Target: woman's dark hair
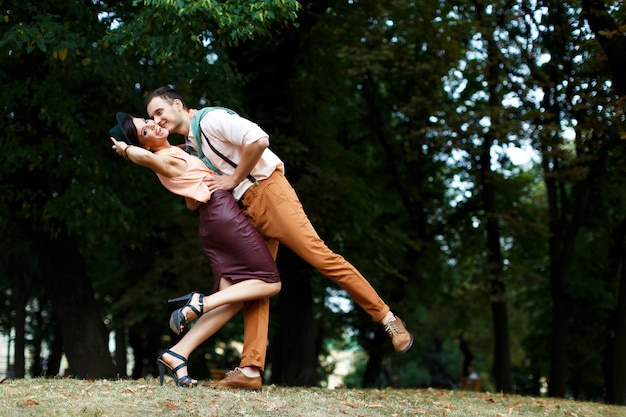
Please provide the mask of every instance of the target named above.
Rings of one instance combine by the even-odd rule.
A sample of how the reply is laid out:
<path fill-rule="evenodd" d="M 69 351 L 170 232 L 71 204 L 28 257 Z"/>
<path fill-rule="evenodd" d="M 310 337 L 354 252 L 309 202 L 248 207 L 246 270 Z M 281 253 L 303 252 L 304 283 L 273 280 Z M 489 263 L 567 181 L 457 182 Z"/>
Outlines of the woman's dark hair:
<path fill-rule="evenodd" d="M 133 121 L 133 116 L 127 113 L 122 121 L 121 126 L 123 131 L 126 136 L 134 145 L 141 146 L 137 134 L 137 129 Z"/>

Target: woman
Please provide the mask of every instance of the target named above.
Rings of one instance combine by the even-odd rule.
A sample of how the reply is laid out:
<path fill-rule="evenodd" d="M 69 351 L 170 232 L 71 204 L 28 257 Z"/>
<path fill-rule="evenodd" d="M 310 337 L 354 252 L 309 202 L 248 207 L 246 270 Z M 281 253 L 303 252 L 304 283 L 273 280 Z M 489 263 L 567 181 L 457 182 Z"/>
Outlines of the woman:
<path fill-rule="evenodd" d="M 114 150 L 132 162 L 153 170 L 163 185 L 173 193 L 183 196 L 189 209 L 199 211 L 199 233 L 202 245 L 210 261 L 215 281 L 212 295 L 192 293 L 168 301 L 188 301 L 185 306 L 173 312 L 170 321 L 170 328 L 179 335 L 188 322 L 197 318 L 197 322 L 176 345 L 163 352 L 157 360 L 162 385 L 165 368 L 169 369 L 178 387 L 191 387 L 197 384 L 184 370 L 187 366 L 187 359 L 193 350 L 225 324 L 242 306 L 244 301 L 270 297 L 277 294 L 281 287 L 280 278 L 274 261 L 261 236 L 241 213 L 237 203 L 230 192 L 219 190 L 211 191 L 205 182 L 207 178 L 216 174 L 208 169 L 201 160 L 170 144 L 168 140 L 169 132 L 152 121 L 117 112 L 118 125 L 110 130 Z"/>

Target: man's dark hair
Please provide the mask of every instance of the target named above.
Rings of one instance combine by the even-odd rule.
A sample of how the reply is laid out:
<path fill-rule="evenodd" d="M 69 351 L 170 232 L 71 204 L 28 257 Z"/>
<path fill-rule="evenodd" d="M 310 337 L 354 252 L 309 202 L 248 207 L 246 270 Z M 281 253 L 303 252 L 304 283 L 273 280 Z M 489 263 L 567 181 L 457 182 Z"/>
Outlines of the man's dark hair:
<path fill-rule="evenodd" d="M 148 105 L 154 98 L 159 97 L 171 104 L 175 99 L 180 100 L 183 105 L 183 108 L 187 108 L 185 103 L 181 95 L 176 92 L 172 87 L 167 86 L 163 86 L 156 89 L 152 92 L 145 98 L 144 104 L 147 108 Z"/>

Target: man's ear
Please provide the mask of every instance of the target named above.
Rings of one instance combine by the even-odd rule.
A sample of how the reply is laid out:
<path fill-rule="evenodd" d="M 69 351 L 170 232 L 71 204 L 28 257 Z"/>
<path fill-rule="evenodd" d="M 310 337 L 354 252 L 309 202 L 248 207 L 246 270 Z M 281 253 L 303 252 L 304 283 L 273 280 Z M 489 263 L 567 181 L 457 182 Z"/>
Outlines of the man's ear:
<path fill-rule="evenodd" d="M 182 101 L 179 99 L 173 99 L 173 105 L 177 111 L 181 111 L 184 107 Z"/>

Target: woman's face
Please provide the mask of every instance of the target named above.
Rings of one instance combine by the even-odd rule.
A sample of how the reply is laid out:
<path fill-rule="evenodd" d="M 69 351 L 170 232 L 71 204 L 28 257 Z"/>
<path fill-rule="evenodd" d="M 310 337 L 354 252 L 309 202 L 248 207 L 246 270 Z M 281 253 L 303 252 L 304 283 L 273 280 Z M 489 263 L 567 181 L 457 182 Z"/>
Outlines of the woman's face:
<path fill-rule="evenodd" d="M 144 146 L 148 148 L 152 145 L 160 144 L 165 141 L 167 141 L 169 134 L 168 130 L 159 126 L 151 119 L 133 118 L 133 122 L 136 128 L 138 140 Z"/>

